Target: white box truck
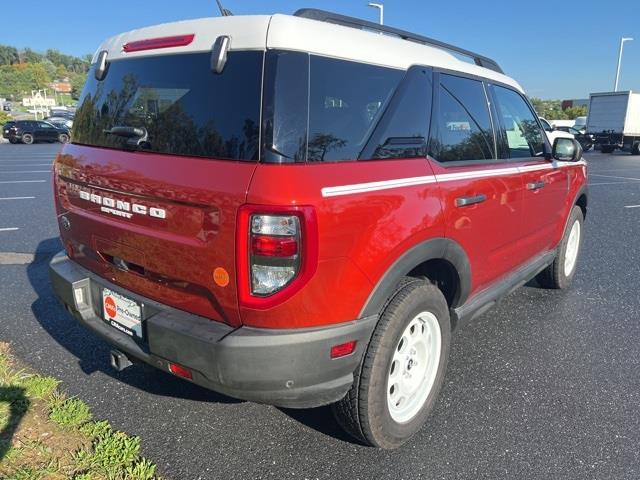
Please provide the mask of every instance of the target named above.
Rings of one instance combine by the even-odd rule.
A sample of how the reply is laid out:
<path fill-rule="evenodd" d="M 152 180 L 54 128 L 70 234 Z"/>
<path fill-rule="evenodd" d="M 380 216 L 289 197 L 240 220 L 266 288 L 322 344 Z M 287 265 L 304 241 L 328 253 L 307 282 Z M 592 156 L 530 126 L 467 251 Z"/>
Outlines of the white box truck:
<path fill-rule="evenodd" d="M 587 122 L 587 132 L 595 136 L 595 146 L 600 146 L 602 153 L 610 153 L 618 148 L 629 151 L 635 155 L 640 154 L 640 94 L 630 91 L 595 93 L 590 94 L 589 111 Z"/>

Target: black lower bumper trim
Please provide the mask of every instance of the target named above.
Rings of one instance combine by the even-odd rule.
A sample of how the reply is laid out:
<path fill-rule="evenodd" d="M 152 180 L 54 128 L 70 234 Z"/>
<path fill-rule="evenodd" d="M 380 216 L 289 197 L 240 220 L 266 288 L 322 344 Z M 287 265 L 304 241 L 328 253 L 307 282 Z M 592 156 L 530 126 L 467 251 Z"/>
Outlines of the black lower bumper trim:
<path fill-rule="evenodd" d="M 280 330 L 262 329 L 246 327 L 236 328 L 169 307 L 121 288 L 94 274 L 68 258 L 62 251 L 50 261 L 50 277 L 55 294 L 77 320 L 131 358 L 147 363 L 167 371 L 169 363 L 177 363 L 192 370 L 194 383 L 237 398 L 291 408 L 306 408 L 324 405 L 337 401 L 345 395 L 353 381 L 353 373 L 359 364 L 377 320 L 377 315 L 324 328 Z M 102 320 L 102 290 L 105 286 L 145 305 L 145 327 L 147 344 L 140 343 Z M 356 350 L 351 355 L 335 359 L 330 358 L 330 347 L 352 340 L 357 340 Z M 83 289 L 83 295 L 76 297 L 74 289 Z"/>

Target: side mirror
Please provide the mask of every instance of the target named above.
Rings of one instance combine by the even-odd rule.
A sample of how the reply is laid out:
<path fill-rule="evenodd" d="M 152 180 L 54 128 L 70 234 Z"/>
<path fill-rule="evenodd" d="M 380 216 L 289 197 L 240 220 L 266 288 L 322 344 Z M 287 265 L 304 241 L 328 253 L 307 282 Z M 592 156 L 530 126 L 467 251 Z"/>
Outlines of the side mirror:
<path fill-rule="evenodd" d="M 566 138 L 556 138 L 553 144 L 552 153 L 552 158 L 559 161 L 564 161 L 575 162 L 581 160 L 583 152 L 581 145 L 574 139 Z"/>

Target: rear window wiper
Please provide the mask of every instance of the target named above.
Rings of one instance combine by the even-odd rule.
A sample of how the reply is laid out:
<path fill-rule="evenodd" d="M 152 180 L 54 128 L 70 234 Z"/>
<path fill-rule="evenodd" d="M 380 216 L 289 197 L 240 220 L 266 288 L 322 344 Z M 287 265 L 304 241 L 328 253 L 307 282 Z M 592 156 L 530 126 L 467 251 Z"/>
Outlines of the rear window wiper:
<path fill-rule="evenodd" d="M 122 126 L 116 126 L 109 129 L 102 130 L 104 134 L 110 135 L 114 135 L 123 137 L 128 138 L 138 138 L 147 136 L 146 129 L 140 127 Z"/>
<path fill-rule="evenodd" d="M 147 150 L 151 149 L 151 145 L 148 139 L 148 131 L 143 127 L 121 126 L 115 126 L 110 129 L 103 130 L 104 133 L 108 135 L 113 135 L 127 138 L 127 145 L 138 148 Z"/>

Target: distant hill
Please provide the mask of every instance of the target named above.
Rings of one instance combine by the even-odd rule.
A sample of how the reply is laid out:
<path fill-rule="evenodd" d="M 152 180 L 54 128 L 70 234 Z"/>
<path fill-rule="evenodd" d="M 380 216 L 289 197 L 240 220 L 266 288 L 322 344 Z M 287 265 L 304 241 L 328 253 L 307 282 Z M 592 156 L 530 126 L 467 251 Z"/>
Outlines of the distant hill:
<path fill-rule="evenodd" d="M 90 54 L 80 57 L 64 54 L 55 49 L 50 49 L 43 53 L 37 52 L 28 48 L 20 50 L 15 47 L 6 45 L 0 45 L 0 96 L 15 101 L 21 101 L 23 96 L 30 95 L 32 90 L 43 89 L 51 89 L 53 82 L 67 82 L 71 84 L 71 94 L 74 99 L 78 98 L 84 84 L 91 60 Z"/>

